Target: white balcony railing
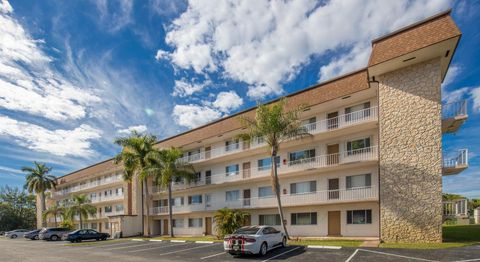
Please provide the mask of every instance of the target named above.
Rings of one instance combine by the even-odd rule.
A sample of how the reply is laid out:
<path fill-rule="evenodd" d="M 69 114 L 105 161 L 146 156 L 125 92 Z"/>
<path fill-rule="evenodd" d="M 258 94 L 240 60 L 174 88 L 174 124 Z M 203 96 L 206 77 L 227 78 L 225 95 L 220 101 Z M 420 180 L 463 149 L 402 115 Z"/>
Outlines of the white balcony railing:
<path fill-rule="evenodd" d="M 281 195 L 282 206 L 287 206 L 310 205 L 343 202 L 378 200 L 378 192 L 375 186 L 370 187 L 365 187 L 348 189 L 330 190 L 318 191 L 310 193 Z M 272 208 L 277 206 L 276 197 L 266 197 L 260 198 L 252 198 L 240 199 L 232 201 L 225 201 L 223 198 L 222 201 L 213 201 L 206 203 L 191 205 L 172 206 L 173 213 L 191 212 L 200 211 L 208 211 L 217 210 L 224 207 L 238 209 L 261 208 Z M 168 213 L 168 206 L 163 207 L 155 207 L 150 209 L 152 215 Z"/>
<path fill-rule="evenodd" d="M 84 183 L 78 184 L 75 186 L 71 187 L 67 190 L 61 190 L 54 192 L 53 193 L 54 196 L 63 196 L 83 190 L 92 188 L 103 185 L 119 182 L 123 181 L 121 176 L 112 176 L 107 178 L 103 178 L 100 180 L 96 180 Z"/>
<path fill-rule="evenodd" d="M 468 166 L 468 149 L 461 149 L 458 154 L 457 156 L 450 158 L 444 159 L 443 162 L 443 167 L 445 168 L 449 168 L 464 167 Z"/>
<path fill-rule="evenodd" d="M 90 199 L 91 203 L 96 203 L 109 201 L 118 200 L 124 199 L 124 195 L 123 194 L 119 194 L 119 195 L 102 196 L 93 198 Z"/>
<path fill-rule="evenodd" d="M 298 172 L 307 170 L 318 169 L 349 163 L 365 161 L 373 161 L 378 159 L 377 150 L 376 146 L 364 148 L 350 151 L 346 151 L 339 153 L 324 155 L 298 160 L 288 162 L 278 167 L 278 171 L 279 175 L 285 174 L 293 172 Z M 172 190 L 176 190 L 212 184 L 219 184 L 238 181 L 248 179 L 270 176 L 270 168 L 261 167 L 259 168 L 252 168 L 238 171 L 235 175 L 223 173 L 213 174 L 210 178 L 202 177 L 202 179 L 195 182 L 189 183 L 180 182 L 178 183 L 173 183 Z M 153 193 L 157 193 L 165 191 L 165 189 L 158 186 L 153 186 L 151 190 Z"/>
<path fill-rule="evenodd" d="M 457 199 L 455 200 L 447 201 L 443 201 L 443 215 L 448 217 L 449 216 L 468 216 L 468 200 L 466 199 Z"/>
<path fill-rule="evenodd" d="M 304 127 L 309 133 L 314 134 L 331 131 L 350 126 L 366 122 L 377 120 L 378 112 L 378 107 L 372 107 L 331 118 L 318 121 L 314 123 L 305 124 Z M 225 146 L 217 147 L 210 147 L 203 149 L 199 152 L 185 156 L 179 160 L 179 162 L 188 163 L 192 163 L 228 155 L 247 150 L 267 145 L 260 139 L 255 139 L 250 142 L 242 141 Z"/>
<path fill-rule="evenodd" d="M 442 105 L 442 118 L 445 119 L 458 117 L 467 115 L 467 101 L 465 100 L 460 100 L 462 101 L 458 101 Z"/>

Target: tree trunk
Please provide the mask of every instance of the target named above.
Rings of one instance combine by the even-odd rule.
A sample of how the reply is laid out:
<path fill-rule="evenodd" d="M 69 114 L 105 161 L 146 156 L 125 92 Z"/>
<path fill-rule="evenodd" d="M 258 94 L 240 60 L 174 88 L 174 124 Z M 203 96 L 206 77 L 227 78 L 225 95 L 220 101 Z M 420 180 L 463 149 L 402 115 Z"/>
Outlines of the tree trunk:
<path fill-rule="evenodd" d="M 147 229 L 146 234 L 147 237 L 150 237 L 150 231 L 149 214 L 149 201 L 148 184 L 147 179 L 144 180 L 145 196 L 145 202 L 144 200 L 146 211 L 146 217 L 145 215 L 146 220 L 144 221 L 146 221 L 145 225 Z"/>
<path fill-rule="evenodd" d="M 79 212 L 79 217 L 80 225 L 80 229 L 83 229 L 83 225 L 81 212 Z"/>
<path fill-rule="evenodd" d="M 280 186 L 278 176 L 276 161 L 276 156 L 277 154 L 276 149 L 272 149 L 271 161 L 272 165 L 272 184 L 277 200 L 278 211 L 280 216 L 281 224 L 287 239 L 290 239 L 286 226 L 284 222 L 283 208 L 282 207 L 280 195 Z"/>
<path fill-rule="evenodd" d="M 54 217 L 54 222 L 56 228 L 57 226 L 57 216 L 55 212 Z"/>
<path fill-rule="evenodd" d="M 41 213 L 42 215 L 44 211 L 45 213 L 46 208 L 46 204 L 45 193 L 43 190 L 40 195 L 41 201 Z M 46 218 L 45 220 L 42 216 L 42 225 L 43 227 L 47 227 Z"/>
<path fill-rule="evenodd" d="M 143 194 L 144 188 L 144 183 L 142 179 L 140 182 L 141 190 L 142 190 L 141 199 L 141 210 L 142 226 L 142 230 L 144 236 L 145 234 L 145 224 L 144 207 L 144 192 Z"/>
<path fill-rule="evenodd" d="M 169 217 L 170 236 L 173 237 L 174 237 L 172 219 L 173 214 L 172 216 L 173 211 L 172 210 L 172 183 L 173 182 L 169 181 L 168 186 L 168 199 Z"/>

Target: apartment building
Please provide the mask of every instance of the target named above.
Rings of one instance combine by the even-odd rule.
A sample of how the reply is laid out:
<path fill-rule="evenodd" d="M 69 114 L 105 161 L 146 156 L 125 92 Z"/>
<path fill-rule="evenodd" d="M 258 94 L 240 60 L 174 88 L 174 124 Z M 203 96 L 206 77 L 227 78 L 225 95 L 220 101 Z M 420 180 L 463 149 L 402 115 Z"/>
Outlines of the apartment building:
<path fill-rule="evenodd" d="M 308 105 L 301 115 L 305 128 L 311 133 L 310 137 L 288 141 L 282 144 L 276 162 L 272 163 L 262 137 L 247 141 L 236 139 L 236 135 L 245 131 L 239 121 L 239 115 L 254 117 L 255 107 L 158 142 L 158 148 L 180 147 L 185 153 L 181 161 L 191 163 L 197 172 L 197 180 L 191 183 L 176 181 L 173 186 L 173 229 L 176 235 L 214 235 L 215 223 L 213 217 L 216 210 L 225 207 L 244 210 L 250 214 L 248 224 L 265 224 L 279 226 L 280 222 L 270 182 L 270 166 L 277 164 L 287 228 L 292 236 L 324 237 L 329 236 L 360 237 L 378 237 L 386 241 L 441 242 L 442 206 L 442 175 L 456 175 L 468 166 L 467 149 L 449 159 L 442 159 L 442 134 L 456 132 L 467 118 L 466 104 L 462 102 L 444 105 L 442 110 L 440 85 L 444 79 L 461 34 L 447 11 L 372 41 L 372 53 L 367 67 L 289 95 L 287 107 L 292 108 L 301 104 Z M 125 183 L 118 179 L 122 169 L 110 159 L 59 178 L 59 184 L 48 203 L 79 193 L 90 195 L 93 203 L 99 207 L 99 215 L 87 221 L 89 226 L 112 232 L 121 231 L 125 237 L 142 231 L 141 204 L 142 195 L 137 182 Z M 149 182 L 151 195 L 145 199 L 151 206 L 149 219 L 152 234 L 168 234 L 168 203 L 166 190 Z M 110 197 L 110 191 L 122 187 L 123 197 Z M 116 214 L 107 213 L 106 210 L 116 210 L 117 205 L 123 205 Z M 115 177 L 113 181 L 102 183 L 108 177 Z M 108 199 L 104 198 L 106 190 Z"/>

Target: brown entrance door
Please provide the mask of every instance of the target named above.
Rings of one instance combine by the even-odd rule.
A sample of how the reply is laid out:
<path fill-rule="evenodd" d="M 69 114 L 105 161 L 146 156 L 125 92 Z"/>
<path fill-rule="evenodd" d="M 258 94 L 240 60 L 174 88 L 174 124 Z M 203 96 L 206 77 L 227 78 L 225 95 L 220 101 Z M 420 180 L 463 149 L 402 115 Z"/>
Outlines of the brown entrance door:
<path fill-rule="evenodd" d="M 328 236 L 340 236 L 341 234 L 341 230 L 340 213 L 342 212 L 338 211 L 329 211 L 328 214 Z"/>
<path fill-rule="evenodd" d="M 243 192 L 243 205 L 246 206 L 250 206 L 250 203 L 251 193 L 250 189 L 245 189 Z"/>
<path fill-rule="evenodd" d="M 328 187 L 329 185 L 328 192 L 328 199 L 338 199 L 339 197 L 339 179 L 337 178 L 333 179 L 329 179 L 328 182 Z"/>
<path fill-rule="evenodd" d="M 328 145 L 327 148 L 327 165 L 339 164 L 339 144 L 335 144 L 333 145 Z"/>
<path fill-rule="evenodd" d="M 251 166 L 250 162 L 245 162 L 244 164 L 243 162 L 242 168 L 243 178 L 249 178 L 251 173 L 250 169 L 251 167 Z"/>
<path fill-rule="evenodd" d="M 334 129 L 338 128 L 338 112 L 333 112 L 328 114 L 327 115 L 327 126 L 328 130 Z"/>
<path fill-rule="evenodd" d="M 168 219 L 164 219 L 163 227 L 163 231 L 162 234 L 164 235 L 168 235 L 169 228 Z"/>
<path fill-rule="evenodd" d="M 212 235 L 212 218 L 210 217 L 206 217 L 205 220 L 205 224 L 206 228 L 205 233 L 206 231 L 206 235 Z"/>

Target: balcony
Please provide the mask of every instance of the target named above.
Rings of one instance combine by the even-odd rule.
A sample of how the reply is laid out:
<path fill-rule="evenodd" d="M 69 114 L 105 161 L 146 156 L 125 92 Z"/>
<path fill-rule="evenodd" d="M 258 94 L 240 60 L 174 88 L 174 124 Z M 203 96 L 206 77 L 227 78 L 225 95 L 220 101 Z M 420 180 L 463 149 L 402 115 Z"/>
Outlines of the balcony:
<path fill-rule="evenodd" d="M 466 121 L 468 117 L 467 110 L 467 104 L 466 99 L 462 101 L 454 102 L 443 105 L 442 112 L 442 133 L 453 133 L 457 132 L 461 125 Z"/>
<path fill-rule="evenodd" d="M 448 158 L 443 160 L 443 175 L 445 176 L 458 174 L 467 168 L 468 168 L 468 149 L 463 149 L 459 150 L 458 155 L 452 158 Z"/>
<path fill-rule="evenodd" d="M 314 123 L 305 124 L 303 126 L 309 133 L 313 135 L 332 131 L 372 121 L 377 121 L 378 111 L 378 107 L 371 107 L 368 108 L 331 118 L 318 121 Z M 216 147 L 207 147 L 203 149 L 198 153 L 185 156 L 179 160 L 179 162 L 186 163 L 196 163 L 244 151 L 265 146 L 266 144 L 260 139 L 255 139 L 250 142 L 243 141 L 226 146 Z"/>
<path fill-rule="evenodd" d="M 346 151 L 338 153 L 318 156 L 299 160 L 291 161 L 279 166 L 278 171 L 279 176 L 291 173 L 314 170 L 329 168 L 357 162 L 374 161 L 378 159 L 377 149 L 376 145 L 371 147 L 365 148 L 350 151 Z M 269 177 L 271 172 L 269 167 L 259 167 L 239 171 L 235 173 L 227 173 L 214 174 L 209 178 L 202 177 L 202 179 L 188 184 L 186 183 L 174 183 L 172 186 L 172 190 L 180 190 L 199 186 L 203 186 L 213 184 L 220 184 L 264 177 Z M 158 193 L 166 190 L 161 187 L 155 186 L 151 188 L 153 193 Z"/>
<path fill-rule="evenodd" d="M 281 195 L 281 200 L 284 207 L 292 206 L 311 205 L 330 204 L 334 203 L 353 202 L 374 201 L 378 200 L 378 192 L 375 186 L 370 187 L 366 187 L 347 189 L 331 190 L 319 191 L 310 193 L 298 194 L 287 194 Z M 186 213 L 198 211 L 214 211 L 225 207 L 233 209 L 247 209 L 270 208 L 275 208 L 277 204 L 275 197 L 268 197 L 258 198 L 239 199 L 234 201 L 214 201 L 207 203 L 192 205 L 173 206 L 172 209 L 173 213 Z M 164 207 L 155 207 L 150 210 L 153 215 L 168 214 L 168 206 Z"/>
<path fill-rule="evenodd" d="M 443 201 L 443 214 L 444 218 L 457 217 L 464 217 L 468 218 L 468 200 L 466 199 L 458 199 L 454 200 L 448 201 Z"/>
<path fill-rule="evenodd" d="M 124 199 L 124 195 L 122 194 L 120 195 L 118 195 L 104 196 L 92 198 L 90 199 L 91 203 L 107 202 L 108 201 L 122 200 Z"/>
<path fill-rule="evenodd" d="M 85 183 L 82 183 L 75 186 L 71 187 L 67 190 L 60 190 L 52 193 L 54 197 L 59 197 L 66 196 L 70 194 L 84 190 L 90 189 L 95 187 L 114 183 L 120 182 L 124 181 L 123 180 L 121 176 L 113 176 L 111 177 L 106 178 L 108 179 L 103 178 L 100 180 L 96 180 Z"/>

